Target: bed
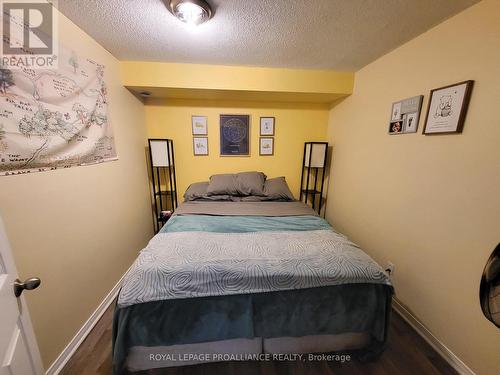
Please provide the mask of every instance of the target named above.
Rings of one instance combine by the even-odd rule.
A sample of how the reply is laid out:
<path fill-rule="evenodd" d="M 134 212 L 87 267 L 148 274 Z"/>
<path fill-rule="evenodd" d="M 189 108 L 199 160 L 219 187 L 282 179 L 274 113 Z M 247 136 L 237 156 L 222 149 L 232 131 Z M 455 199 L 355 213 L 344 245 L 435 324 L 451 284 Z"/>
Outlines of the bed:
<path fill-rule="evenodd" d="M 302 202 L 290 201 L 187 201 L 180 205 L 173 216 L 142 252 L 125 276 L 114 313 L 113 332 L 113 372 L 136 371 L 217 361 L 272 359 L 281 354 L 342 352 L 351 354 L 360 360 L 376 359 L 382 352 L 386 343 L 393 288 L 385 272 L 366 254 L 344 236 L 334 231 L 328 223 Z"/>

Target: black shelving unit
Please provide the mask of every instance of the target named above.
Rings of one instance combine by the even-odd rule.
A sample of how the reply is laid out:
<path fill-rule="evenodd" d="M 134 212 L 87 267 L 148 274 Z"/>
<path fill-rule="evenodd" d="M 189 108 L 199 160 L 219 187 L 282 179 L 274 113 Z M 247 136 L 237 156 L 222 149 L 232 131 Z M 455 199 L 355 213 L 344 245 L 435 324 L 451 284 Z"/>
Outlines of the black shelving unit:
<path fill-rule="evenodd" d="M 155 233 L 157 234 L 170 217 L 161 214 L 166 211 L 174 212 L 178 205 L 177 196 L 176 178 L 174 154 L 173 141 L 170 139 L 148 139 L 149 151 L 149 158 L 151 173 L 152 193 L 154 224 Z"/>
<path fill-rule="evenodd" d="M 307 204 L 308 204 L 320 214 L 322 206 L 323 198 L 324 181 L 326 172 L 326 166 L 328 147 L 328 142 L 305 142 L 302 166 L 300 200 Z"/>

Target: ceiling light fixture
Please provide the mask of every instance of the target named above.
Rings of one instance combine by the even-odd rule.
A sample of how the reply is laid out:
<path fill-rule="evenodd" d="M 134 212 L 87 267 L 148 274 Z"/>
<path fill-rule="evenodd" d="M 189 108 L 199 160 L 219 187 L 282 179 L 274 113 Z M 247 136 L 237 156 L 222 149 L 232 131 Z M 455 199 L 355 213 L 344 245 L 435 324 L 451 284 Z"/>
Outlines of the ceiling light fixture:
<path fill-rule="evenodd" d="M 211 18 L 213 13 L 211 8 L 209 4 L 204 0 L 170 0 L 170 11 L 181 21 L 190 25 L 198 25 L 207 21 Z"/>

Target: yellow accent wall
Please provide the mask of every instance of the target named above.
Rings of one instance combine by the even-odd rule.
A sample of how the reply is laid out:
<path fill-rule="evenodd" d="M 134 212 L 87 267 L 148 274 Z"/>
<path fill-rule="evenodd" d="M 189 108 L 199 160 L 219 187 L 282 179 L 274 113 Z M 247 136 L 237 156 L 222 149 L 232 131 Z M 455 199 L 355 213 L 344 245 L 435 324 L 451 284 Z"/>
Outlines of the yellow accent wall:
<path fill-rule="evenodd" d="M 383 266 L 390 260 L 396 265 L 394 277 L 396 295 L 437 338 L 479 375 L 496 375 L 500 373 L 500 330 L 483 317 L 479 303 L 479 287 L 482 271 L 489 256 L 500 240 L 500 118 L 498 114 L 500 97 L 500 0 L 484 0 L 358 71 L 353 95 L 338 103 L 330 112 L 329 138 L 333 145 L 333 160 L 327 217 L 336 229 L 350 236 Z M 469 79 L 476 80 L 462 135 L 421 135 L 430 90 Z M 387 135 L 391 102 L 420 94 L 425 96 L 418 134 Z"/>
<path fill-rule="evenodd" d="M 174 142 L 178 195 L 180 199 L 191 182 L 207 181 L 210 175 L 218 173 L 228 173 L 253 170 L 262 171 L 269 177 L 285 176 L 293 193 L 298 197 L 304 141 L 324 141 L 326 137 L 328 118 L 328 109 L 317 105 L 247 102 L 182 100 L 163 100 L 157 99 L 146 103 L 146 119 L 149 138 L 171 138 Z M 220 157 L 219 136 L 219 114 L 250 114 L 251 141 L 250 139 L 251 157 Z M 201 115 L 208 116 L 209 156 L 193 156 L 191 121 L 191 115 Z M 275 117 L 275 147 L 273 156 L 259 156 L 259 119 L 261 117 Z"/>
<path fill-rule="evenodd" d="M 121 63 L 121 71 L 123 84 L 127 87 L 160 88 L 165 88 L 186 90 L 190 89 L 199 90 L 222 90 L 260 92 L 291 93 L 302 94 L 306 93 L 344 96 L 352 93 L 354 78 L 354 72 L 341 72 L 322 70 L 286 69 L 270 68 L 210 65 L 129 61 Z"/>

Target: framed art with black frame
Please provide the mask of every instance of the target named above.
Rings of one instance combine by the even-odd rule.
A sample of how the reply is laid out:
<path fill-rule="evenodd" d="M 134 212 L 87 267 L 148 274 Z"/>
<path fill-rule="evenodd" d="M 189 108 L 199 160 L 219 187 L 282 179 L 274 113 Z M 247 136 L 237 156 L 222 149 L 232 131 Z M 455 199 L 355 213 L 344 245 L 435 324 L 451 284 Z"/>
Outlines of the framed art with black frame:
<path fill-rule="evenodd" d="M 220 114 L 220 156 L 250 156 L 250 115 L 234 115 Z"/>

